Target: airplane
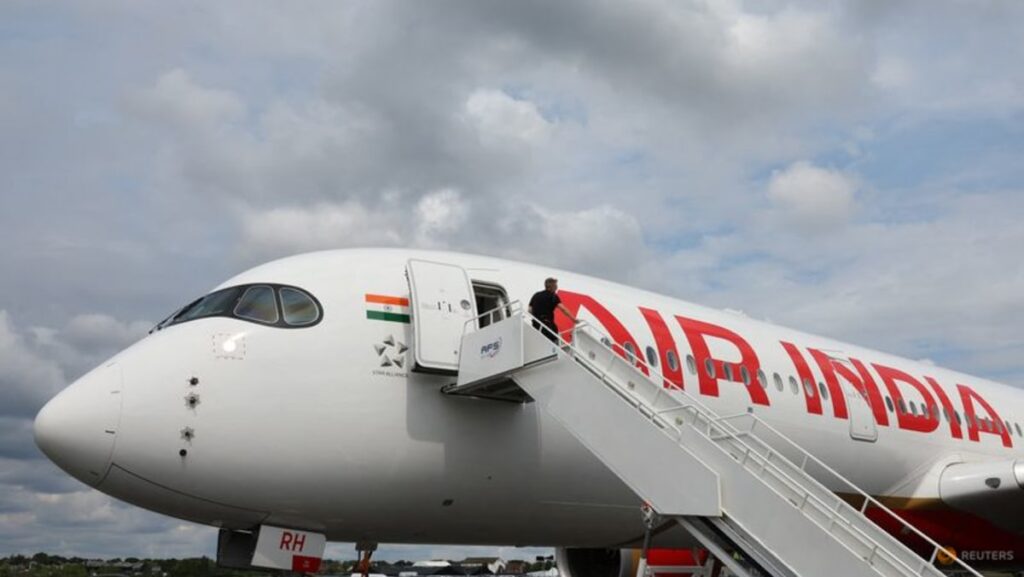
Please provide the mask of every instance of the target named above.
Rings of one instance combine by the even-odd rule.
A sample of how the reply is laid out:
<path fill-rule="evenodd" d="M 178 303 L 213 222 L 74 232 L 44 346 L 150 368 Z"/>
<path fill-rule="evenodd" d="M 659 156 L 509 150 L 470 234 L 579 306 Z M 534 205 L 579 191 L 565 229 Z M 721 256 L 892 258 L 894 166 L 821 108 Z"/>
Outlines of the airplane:
<path fill-rule="evenodd" d="M 34 426 L 36 444 L 57 466 L 89 486 L 128 503 L 166 515 L 219 528 L 218 559 L 223 565 L 316 571 L 326 541 L 355 542 L 367 554 L 379 543 L 554 546 L 562 576 L 632 575 L 645 537 L 641 498 L 574 436 L 535 404 L 444 394 L 458 371 L 459 341 L 465 331 L 504 316 L 540 289 L 546 276 L 560 279 L 559 298 L 579 321 L 601 329 L 621 356 L 721 414 L 753 413 L 974 567 L 1024 571 L 1024 431 L 1024 395 L 1014 387 L 595 278 L 538 265 L 453 252 L 394 249 L 347 249 L 301 254 L 245 270 L 172 314 L 148 335 L 69 385 L 40 410 Z M 692 533 L 677 525 L 651 533 L 649 545 L 675 564 L 701 546 Z M 895 524 L 882 527 L 911 546 L 915 538 Z M 571 335 L 574 322 L 558 312 L 558 332 Z"/>

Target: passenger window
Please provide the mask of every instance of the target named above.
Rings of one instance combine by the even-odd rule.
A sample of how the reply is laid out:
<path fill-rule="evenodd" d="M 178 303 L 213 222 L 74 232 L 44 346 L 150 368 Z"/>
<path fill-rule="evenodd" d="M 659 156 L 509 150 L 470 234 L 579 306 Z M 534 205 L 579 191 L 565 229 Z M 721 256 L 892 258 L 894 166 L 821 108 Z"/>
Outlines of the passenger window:
<path fill-rule="evenodd" d="M 732 365 L 728 363 L 724 364 L 725 375 L 725 379 L 730 381 L 734 381 L 733 374 Z"/>
<path fill-rule="evenodd" d="M 234 309 L 235 316 L 245 319 L 263 323 L 272 324 L 276 323 L 279 317 L 273 289 L 268 286 L 254 286 L 247 289 Z"/>
<path fill-rule="evenodd" d="M 627 359 L 632 362 L 636 357 L 636 353 L 633 346 L 631 342 L 625 342 L 623 345 L 624 351 L 625 349 Z"/>
<path fill-rule="evenodd" d="M 691 355 L 687 355 L 686 359 L 688 371 L 692 374 L 696 374 L 696 365 L 694 357 Z"/>
<path fill-rule="evenodd" d="M 281 287 L 279 291 L 284 320 L 288 324 L 294 326 L 301 326 L 313 324 L 319 320 L 320 313 L 319 308 L 313 299 L 306 293 L 296 289 Z"/>
<path fill-rule="evenodd" d="M 658 361 L 657 354 L 655 350 L 652 346 L 647 346 L 646 351 L 647 361 L 650 367 L 658 367 Z"/>
<path fill-rule="evenodd" d="M 898 403 L 899 411 L 900 414 L 906 414 L 907 412 L 907 408 L 904 400 L 903 399 L 899 399 Z"/>
<path fill-rule="evenodd" d="M 889 412 L 894 412 L 894 408 L 893 403 L 890 397 L 886 396 L 885 398 L 885 402 Z"/>
<path fill-rule="evenodd" d="M 773 379 L 775 383 L 776 389 L 781 392 L 784 387 L 783 381 L 781 377 L 778 373 L 773 373 Z"/>
<path fill-rule="evenodd" d="M 819 382 L 819 387 L 821 394 L 821 395 L 824 400 L 828 400 L 828 392 L 824 384 L 825 383 Z"/>
<path fill-rule="evenodd" d="M 803 381 L 805 391 L 808 397 L 815 397 L 815 390 L 813 385 L 810 380 L 805 378 Z"/>
<path fill-rule="evenodd" d="M 741 367 L 740 371 L 742 382 L 743 380 L 744 385 L 749 386 L 751 383 L 751 377 L 749 371 L 745 365 Z"/>
<path fill-rule="evenodd" d="M 767 377 L 763 370 L 758 370 L 758 380 L 760 384 L 763 389 L 768 389 L 768 384 Z"/>
<path fill-rule="evenodd" d="M 794 395 L 798 393 L 798 391 L 799 387 L 796 378 L 790 375 L 789 380 L 791 391 Z"/>
<path fill-rule="evenodd" d="M 909 404 L 910 412 L 913 416 L 917 414 L 916 406 L 915 402 L 912 400 L 908 402 Z"/>
<path fill-rule="evenodd" d="M 715 367 L 713 362 L 711 358 L 707 358 L 704 363 L 707 376 L 713 378 L 715 377 Z"/>
<path fill-rule="evenodd" d="M 1024 436 L 1022 433 L 1019 423 L 1015 422 L 1014 425 L 1016 431 L 1018 436 Z"/>
<path fill-rule="evenodd" d="M 675 371 L 679 369 L 677 354 L 672 350 L 667 351 L 667 359 L 669 368 L 673 371 Z"/>

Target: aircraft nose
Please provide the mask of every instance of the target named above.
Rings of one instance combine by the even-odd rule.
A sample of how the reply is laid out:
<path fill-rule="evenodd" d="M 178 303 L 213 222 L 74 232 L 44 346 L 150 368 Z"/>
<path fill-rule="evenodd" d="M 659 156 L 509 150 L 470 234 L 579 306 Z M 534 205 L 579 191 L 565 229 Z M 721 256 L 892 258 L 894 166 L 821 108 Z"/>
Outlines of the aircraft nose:
<path fill-rule="evenodd" d="M 56 464 L 73 476 L 94 487 L 103 479 L 110 465 L 121 409 L 122 373 L 117 363 L 108 363 L 90 372 L 69 386 L 46 404 L 37 415 L 34 424 L 34 435 L 37 446 Z"/>

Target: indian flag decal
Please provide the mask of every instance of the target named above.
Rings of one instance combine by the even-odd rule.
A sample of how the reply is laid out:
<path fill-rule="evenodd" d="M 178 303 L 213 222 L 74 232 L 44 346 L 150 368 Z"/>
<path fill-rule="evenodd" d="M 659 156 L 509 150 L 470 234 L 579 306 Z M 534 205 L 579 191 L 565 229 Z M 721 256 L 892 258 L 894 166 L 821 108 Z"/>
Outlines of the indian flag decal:
<path fill-rule="evenodd" d="M 391 296 L 371 294 L 365 294 L 365 300 L 367 308 L 366 313 L 367 318 L 373 320 L 380 320 L 405 323 L 410 323 L 410 317 L 409 302 L 408 298 Z"/>

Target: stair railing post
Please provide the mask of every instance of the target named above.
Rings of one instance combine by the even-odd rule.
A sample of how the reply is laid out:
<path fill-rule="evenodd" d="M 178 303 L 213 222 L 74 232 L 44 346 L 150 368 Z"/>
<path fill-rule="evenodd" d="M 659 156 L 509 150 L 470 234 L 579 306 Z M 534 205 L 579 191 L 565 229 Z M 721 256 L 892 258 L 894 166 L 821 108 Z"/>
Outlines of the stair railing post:
<path fill-rule="evenodd" d="M 650 546 L 651 536 L 653 529 L 659 522 L 659 517 L 649 503 L 644 502 L 641 506 L 641 514 L 645 530 L 639 563 L 638 564 L 636 577 L 647 577 L 648 569 L 647 559 Z"/>

